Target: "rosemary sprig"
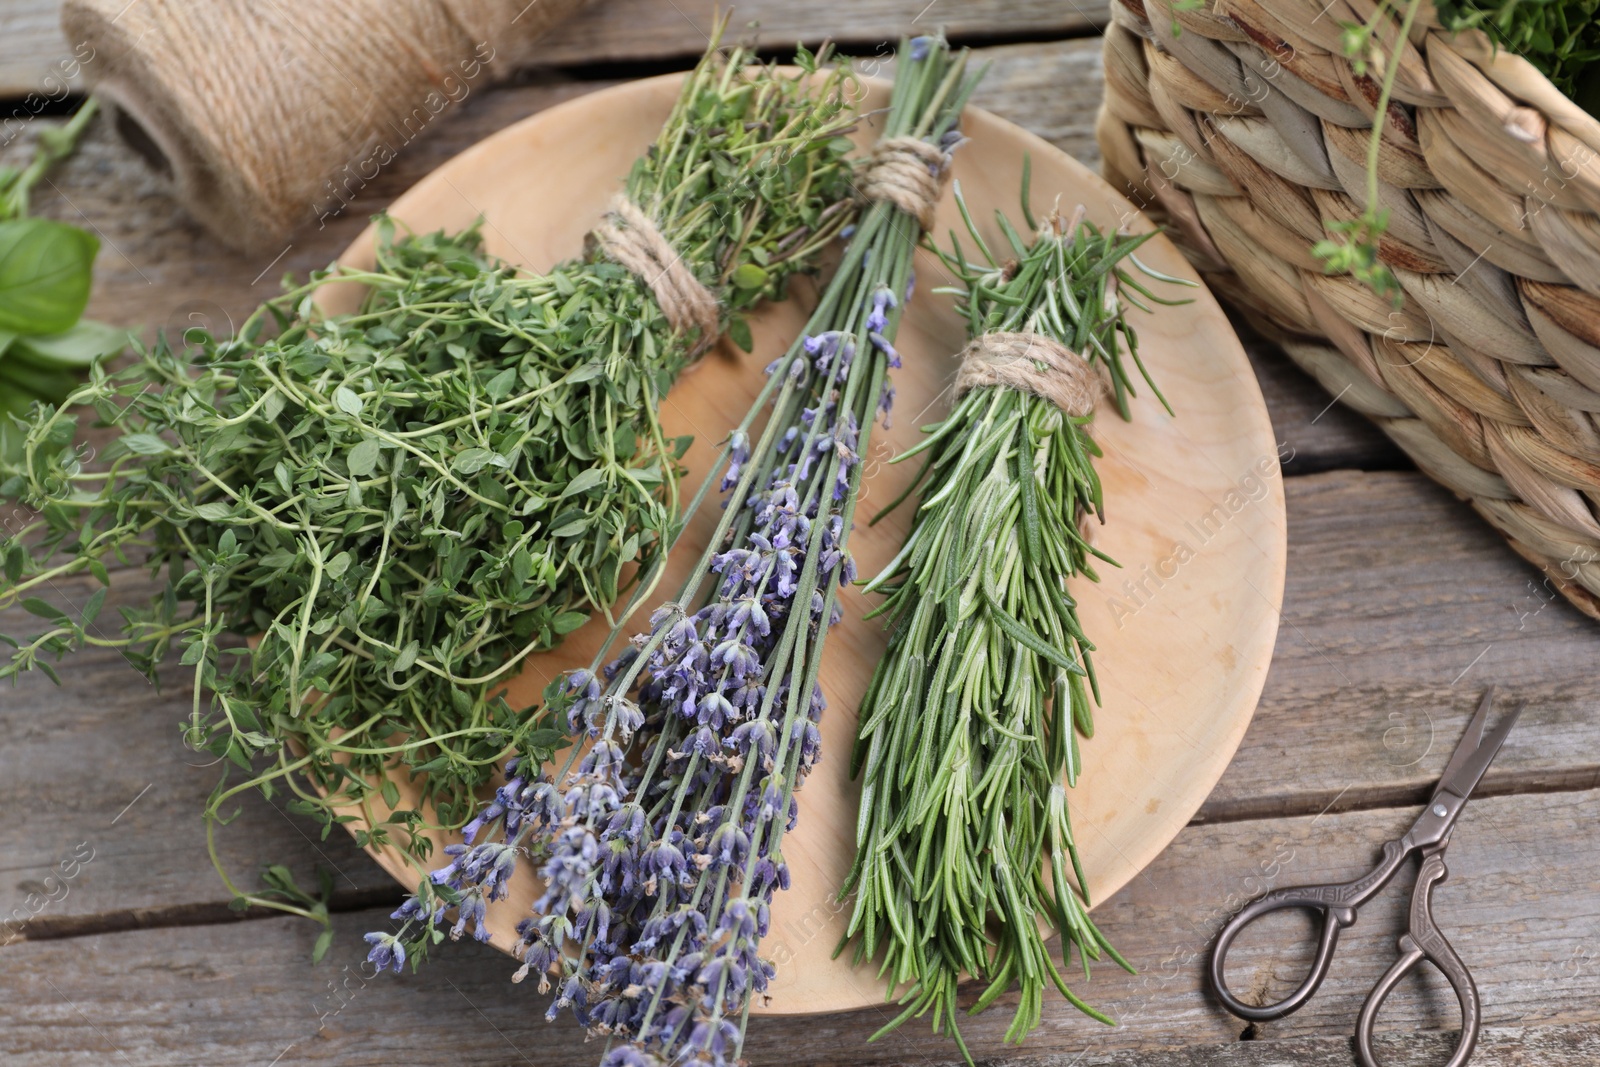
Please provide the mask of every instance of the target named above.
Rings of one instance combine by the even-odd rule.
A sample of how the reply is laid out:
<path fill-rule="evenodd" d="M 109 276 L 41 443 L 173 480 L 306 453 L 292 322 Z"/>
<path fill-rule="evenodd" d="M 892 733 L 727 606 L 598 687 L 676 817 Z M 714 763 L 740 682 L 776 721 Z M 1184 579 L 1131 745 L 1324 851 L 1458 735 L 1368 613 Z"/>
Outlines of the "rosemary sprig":
<path fill-rule="evenodd" d="M 631 573 L 649 578 L 678 526 L 678 460 L 688 441 L 667 438 L 655 409 L 676 375 L 711 338 L 674 333 L 646 284 L 595 252 L 538 276 L 484 256 L 477 232 L 397 238 L 385 221 L 373 270 L 329 270 L 260 309 L 234 340 L 205 343 L 193 357 L 159 341 L 116 375 L 101 370 L 61 408 L 33 407 L 20 463 L 0 466 L 0 495 L 25 500 L 39 515 L 0 545 L 5 574 L 0 607 L 17 603 L 46 621 L 42 633 L 16 640 L 0 678 L 39 666 L 85 644 L 119 648 L 149 677 L 170 651 L 195 672 L 187 741 L 232 763 L 240 780 L 220 780 L 205 811 L 209 841 L 241 792 L 287 793 L 291 808 L 331 824 L 351 820 L 334 808 L 355 804 L 367 815 L 359 844 L 405 848 L 421 866 L 431 847 L 421 827 L 463 825 L 506 751 L 547 752 L 560 736 L 540 717 L 514 711 L 498 693 L 526 653 L 551 646 L 628 588 Z M 851 74 L 802 50 L 800 78 L 714 44 L 687 81 L 659 138 L 626 178 L 626 192 L 720 300 L 724 324 L 778 294 L 850 218 Z M 124 609 L 120 636 L 108 637 L 97 622 L 104 594 L 70 615 L 44 599 L 59 578 L 86 572 L 109 585 L 109 565 L 143 561 L 166 585 L 146 610 Z M 80 404 L 121 432 L 97 469 L 84 469 L 72 448 Z M 329 280 L 361 282 L 370 292 L 357 314 L 325 318 L 312 299 Z M 385 772 L 396 767 L 423 779 L 423 803 L 379 818 L 373 803 L 400 801 Z M 279 894 L 251 894 L 227 881 L 238 900 L 311 915 Z"/>
<path fill-rule="evenodd" d="M 1014 986 L 1022 995 L 1006 1039 L 1019 1043 L 1041 1020 L 1044 991 L 1051 986 L 1090 1017 L 1112 1021 L 1076 996 L 1048 951 L 1040 923 L 1057 928 L 1087 966 L 1103 954 L 1128 967 L 1090 920 L 1084 879 L 1069 821 L 1066 789 L 1080 774 L 1077 734 L 1092 735 L 1091 693 L 1098 702 L 1091 642 L 1080 627 L 1068 580 L 1098 580 L 1092 561 L 1112 562 L 1080 533 L 1079 520 L 1102 513 L 1102 489 L 1092 461 L 1101 454 L 1088 431 L 1090 417 L 1070 417 L 1046 399 L 1002 385 L 968 391 L 920 443 L 894 461 L 926 455 L 919 510 L 904 549 L 865 589 L 887 594 L 874 615 L 886 615 L 892 637 L 862 703 L 852 771 L 863 783 L 857 857 L 840 896 L 856 895 L 842 951 L 853 937 L 857 962 L 882 956 L 880 974 L 906 1007 L 880 1034 L 930 1012 L 936 1033 L 946 1026 L 971 1062 L 956 1022 L 957 983 L 967 974 L 988 982 L 971 1011 L 981 1012 Z M 1131 389 L 1125 354 L 1150 386 L 1125 309 L 1158 299 L 1122 264 L 1129 261 L 1150 277 L 1173 281 L 1140 265 L 1132 252 L 1151 235 L 1101 234 L 1091 223 L 1051 216 L 1028 245 L 1001 214 L 1009 261 L 1002 266 L 962 207 L 983 262 L 969 262 L 956 238 L 943 261 L 962 283 L 954 292 L 974 339 L 988 332 L 1029 332 L 1062 343 L 1105 370 L 1124 414 Z"/>
<path fill-rule="evenodd" d="M 419 885 L 419 893 L 394 916 L 406 924 L 398 934 L 371 933 L 374 964 L 395 966 L 442 937 L 454 904 L 457 936 L 498 896 L 519 857 L 537 856 L 547 891 L 521 926 L 523 968 L 559 990 L 548 1017 L 568 1009 L 596 1035 L 616 1038 L 604 1064 L 733 1063 L 739 1059 L 750 1002 L 764 991 L 775 969 L 758 955 L 772 895 L 789 880 L 781 843 L 797 816 L 793 794 L 817 757 L 822 699 L 817 676 L 840 585 L 854 576 L 847 543 L 872 424 L 893 398 L 886 376 L 899 359 L 892 344 L 921 231 L 916 219 L 883 202 L 868 207 L 804 334 L 769 369 L 769 383 L 730 441 L 725 504 L 718 528 L 676 598 L 655 611 L 650 628 L 611 664 L 557 679 L 547 696 L 578 738 L 590 740 L 551 772 L 537 771 L 537 752 L 517 761 L 510 780 L 472 826 L 468 845 L 452 847 L 453 863 Z M 973 86 L 965 53 L 952 57 L 940 39 L 904 41 L 882 136 L 917 138 L 936 162 L 960 139 L 953 126 Z"/>

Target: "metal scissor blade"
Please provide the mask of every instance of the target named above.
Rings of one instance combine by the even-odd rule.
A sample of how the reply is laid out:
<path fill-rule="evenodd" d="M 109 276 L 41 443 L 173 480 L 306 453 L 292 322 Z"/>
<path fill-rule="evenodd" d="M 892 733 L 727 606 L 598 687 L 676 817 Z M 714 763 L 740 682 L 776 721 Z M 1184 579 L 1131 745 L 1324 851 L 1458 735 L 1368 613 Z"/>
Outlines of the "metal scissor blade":
<path fill-rule="evenodd" d="M 1488 713 L 1493 703 L 1494 686 L 1486 690 L 1462 740 L 1448 763 L 1434 792 L 1436 798 L 1444 790 L 1464 799 L 1469 796 L 1499 752 L 1525 705 L 1520 702 L 1503 716 L 1492 732 L 1485 736 L 1484 727 Z"/>

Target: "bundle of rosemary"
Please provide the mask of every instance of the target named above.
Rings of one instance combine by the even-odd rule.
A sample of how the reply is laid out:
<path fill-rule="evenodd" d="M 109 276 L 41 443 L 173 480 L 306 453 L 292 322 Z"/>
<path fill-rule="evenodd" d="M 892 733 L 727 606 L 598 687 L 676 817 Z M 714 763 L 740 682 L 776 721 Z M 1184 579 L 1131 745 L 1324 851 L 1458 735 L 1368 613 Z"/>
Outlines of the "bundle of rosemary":
<path fill-rule="evenodd" d="M 1040 923 L 1056 927 L 1087 964 L 1104 953 L 1127 967 L 1088 918 L 1084 879 L 1070 825 L 1066 790 L 1080 773 L 1077 733 L 1092 734 L 1091 693 L 1098 702 L 1090 643 L 1079 623 L 1068 580 L 1097 580 L 1091 560 L 1111 562 L 1080 534 L 1079 519 L 1102 512 L 1101 486 L 1092 462 L 1100 453 L 1088 431 L 1104 368 L 1122 412 L 1133 387 L 1124 354 L 1145 374 L 1125 308 L 1155 297 L 1121 265 L 1148 236 L 1102 234 L 1087 222 L 1052 215 L 1029 245 L 998 212 L 1009 261 L 1002 266 L 962 209 L 983 262 L 968 262 L 959 243 L 940 257 L 962 285 L 954 291 L 970 324 L 952 413 L 895 462 L 926 454 L 920 509 L 902 551 L 865 589 L 889 594 L 874 614 L 888 616 L 891 639 L 862 703 L 852 772 L 864 782 L 856 859 L 839 897 L 856 896 L 842 949 L 855 937 L 857 962 L 883 954 L 881 974 L 908 1006 L 880 1034 L 931 1011 L 935 1031 L 948 1027 L 971 1062 L 955 1021 L 957 984 L 965 974 L 989 981 L 972 1012 L 981 1011 L 1014 986 L 1022 995 L 1006 1039 L 1018 1042 L 1039 1023 L 1044 991 L 1051 984 L 1088 1015 L 1111 1022 L 1074 995 L 1048 951 Z"/>
<path fill-rule="evenodd" d="M 399 845 L 422 863 L 430 846 L 419 825 L 462 826 L 506 751 L 547 752 L 559 734 L 496 695 L 526 653 L 552 646 L 653 568 L 677 528 L 679 459 L 687 442 L 666 437 L 656 407 L 677 374 L 729 324 L 738 339 L 743 314 L 812 262 L 851 217 L 849 72 L 802 50 L 799 76 L 712 43 L 585 257 L 533 276 L 484 255 L 477 232 L 398 238 L 384 221 L 372 270 L 331 269 L 258 310 L 235 339 L 204 344 L 192 355 L 159 341 L 122 372 L 97 372 L 63 407 L 35 406 L 27 423 L 21 461 L 0 467 L 0 494 L 25 501 L 39 517 L 4 543 L 0 608 L 17 602 L 47 623 L 40 634 L 17 641 L 3 678 L 87 644 L 119 648 L 149 676 L 174 648 L 196 676 L 188 742 L 234 763 L 245 780 L 219 782 L 206 811 L 209 841 L 232 798 L 247 789 L 290 794 L 291 808 L 331 823 L 351 820 L 333 808 L 356 803 L 369 815 L 361 845 Z M 121 637 L 107 636 L 97 618 L 104 594 L 70 614 L 42 598 L 59 578 L 141 560 L 166 582 L 147 610 L 124 609 Z M 122 431 L 96 470 L 83 469 L 72 449 L 79 404 Z M 425 779 L 424 804 L 378 819 L 371 802 L 400 800 L 384 772 L 396 764 Z M 313 298 L 329 280 L 361 282 L 369 291 L 358 313 L 324 318 Z M 307 915 L 311 910 L 275 894 L 250 894 L 229 884 L 238 899 Z"/>
<path fill-rule="evenodd" d="M 769 382 L 730 440 L 724 510 L 712 540 L 680 591 L 616 661 L 556 680 L 547 696 L 580 741 L 554 773 L 541 771 L 538 752 L 524 753 L 452 857 L 393 917 L 405 923 L 398 933 L 369 933 L 374 964 L 395 966 L 443 937 L 453 907 L 455 937 L 477 922 L 523 855 L 539 861 L 547 889 L 521 927 L 522 970 L 559 987 L 549 1017 L 568 1009 L 596 1035 L 615 1039 L 604 1064 L 734 1063 L 740 1056 L 749 1004 L 766 989 L 775 968 L 758 954 L 773 893 L 789 881 L 781 841 L 798 816 L 793 794 L 817 758 L 822 705 L 817 673 L 840 586 L 855 576 L 847 545 L 871 426 L 892 400 L 886 374 L 899 363 L 893 342 L 915 251 L 958 134 L 954 126 L 972 86 L 964 54 L 952 57 L 939 39 L 904 41 L 882 139 L 862 171 L 861 190 L 872 201 L 802 338 L 768 368 Z"/>

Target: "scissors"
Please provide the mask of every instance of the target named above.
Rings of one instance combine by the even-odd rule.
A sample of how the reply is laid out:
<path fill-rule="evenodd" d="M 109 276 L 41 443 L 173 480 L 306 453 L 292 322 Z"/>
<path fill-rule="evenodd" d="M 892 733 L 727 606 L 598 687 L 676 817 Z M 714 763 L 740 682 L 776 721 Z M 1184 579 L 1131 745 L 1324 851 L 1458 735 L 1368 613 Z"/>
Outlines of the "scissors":
<path fill-rule="evenodd" d="M 1373 1026 L 1382 1005 L 1401 979 L 1426 959 L 1447 978 L 1460 1003 L 1462 1026 L 1458 1044 L 1446 1067 L 1462 1067 L 1474 1052 L 1480 1027 L 1480 1002 L 1470 973 L 1434 922 L 1431 907 L 1432 888 L 1448 876 L 1444 858 L 1456 820 L 1522 711 L 1521 703 L 1508 712 L 1487 737 L 1483 728 L 1493 701 L 1494 687 L 1487 690 L 1423 812 L 1402 836 L 1383 845 L 1383 858 L 1367 875 L 1348 883 L 1289 887 L 1268 892 L 1249 903 L 1224 926 L 1217 939 L 1210 962 L 1209 979 L 1218 998 L 1231 1013 L 1251 1021 L 1271 1021 L 1291 1014 L 1312 999 L 1327 973 L 1342 930 L 1356 922 L 1359 907 L 1385 887 L 1414 851 L 1421 854 L 1422 863 L 1411 899 L 1408 930 L 1398 939 L 1399 957 L 1370 992 L 1359 1015 L 1356 1032 L 1357 1051 L 1363 1067 L 1378 1067 L 1371 1046 Z M 1228 950 L 1243 929 L 1270 912 L 1291 908 L 1322 912 L 1321 939 L 1311 971 L 1296 991 L 1275 1004 L 1256 1006 L 1243 1003 L 1227 987 L 1223 970 Z"/>

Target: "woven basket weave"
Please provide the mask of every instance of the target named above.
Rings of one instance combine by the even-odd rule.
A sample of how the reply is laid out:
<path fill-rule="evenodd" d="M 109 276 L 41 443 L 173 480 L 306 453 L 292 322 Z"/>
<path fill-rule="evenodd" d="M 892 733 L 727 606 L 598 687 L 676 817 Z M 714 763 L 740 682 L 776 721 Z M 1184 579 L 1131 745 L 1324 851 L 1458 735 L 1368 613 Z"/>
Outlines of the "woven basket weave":
<path fill-rule="evenodd" d="M 1242 310 L 1334 395 L 1376 421 L 1426 473 L 1463 497 L 1582 610 L 1600 619 L 1600 196 L 1600 124 L 1561 94 L 1524 59 L 1493 49 L 1482 33 L 1447 34 L 1426 9 L 1397 57 L 1400 67 L 1379 153 L 1380 201 L 1391 217 L 1379 250 L 1406 293 L 1400 310 L 1352 278 L 1325 276 L 1309 248 L 1327 235 L 1324 222 L 1359 217 L 1366 203 L 1365 159 L 1380 86 L 1354 71 L 1340 49 L 1340 24 L 1366 21 L 1374 7 L 1366 0 L 1212 0 L 1210 9 L 1174 12 L 1167 0 L 1114 0 L 1104 52 L 1106 97 L 1097 128 L 1108 176 L 1142 206 L 1176 225 L 1174 236 L 1219 293 Z M 1382 46 L 1393 57 L 1397 29 Z"/>

